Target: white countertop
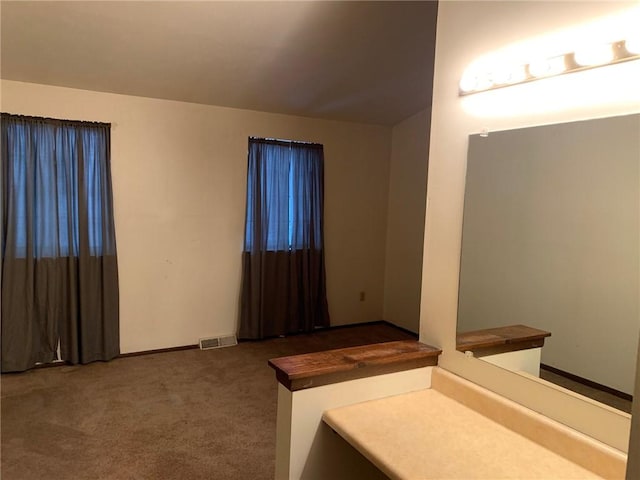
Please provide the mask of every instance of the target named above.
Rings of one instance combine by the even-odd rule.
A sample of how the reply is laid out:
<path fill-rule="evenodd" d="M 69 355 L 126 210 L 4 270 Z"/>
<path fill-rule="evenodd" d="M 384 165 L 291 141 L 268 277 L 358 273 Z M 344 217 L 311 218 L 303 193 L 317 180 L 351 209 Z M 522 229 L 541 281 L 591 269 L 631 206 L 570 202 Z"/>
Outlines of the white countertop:
<path fill-rule="evenodd" d="M 352 405 L 326 411 L 322 417 L 325 422 L 381 470 L 393 479 L 423 480 L 430 479 L 497 479 L 501 478 L 552 479 L 585 479 L 602 478 L 590 471 L 491 420 L 433 389 L 420 391 Z"/>

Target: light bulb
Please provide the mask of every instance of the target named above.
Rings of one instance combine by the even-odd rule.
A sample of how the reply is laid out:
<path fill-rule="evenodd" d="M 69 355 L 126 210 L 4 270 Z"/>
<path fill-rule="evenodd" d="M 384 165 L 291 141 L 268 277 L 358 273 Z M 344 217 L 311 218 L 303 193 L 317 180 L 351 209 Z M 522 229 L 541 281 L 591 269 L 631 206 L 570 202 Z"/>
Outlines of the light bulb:
<path fill-rule="evenodd" d="M 486 73 L 482 73 L 475 69 L 468 69 L 463 75 L 459 85 L 460 90 L 464 93 L 485 90 L 491 88 L 492 84 L 489 77 Z"/>
<path fill-rule="evenodd" d="M 518 83 L 524 81 L 527 77 L 525 67 L 524 65 L 513 65 L 498 69 L 491 74 L 492 82 L 496 85 L 502 85 Z"/>
<path fill-rule="evenodd" d="M 477 76 L 477 90 L 486 90 L 492 87 L 493 86 L 493 82 L 492 82 L 489 74 L 487 73 L 482 73 Z"/>
<path fill-rule="evenodd" d="M 559 56 L 531 61 L 528 67 L 530 74 L 535 77 L 542 77 L 560 74 L 566 70 L 566 64 L 564 54 Z"/>
<path fill-rule="evenodd" d="M 581 66 L 592 66 L 605 64 L 611 62 L 614 58 L 614 53 L 612 44 L 591 45 L 575 51 L 574 58 L 576 63 Z"/>
<path fill-rule="evenodd" d="M 640 53 L 640 35 L 635 35 L 635 36 L 627 38 L 625 41 L 625 48 L 629 54 L 639 55 Z"/>
<path fill-rule="evenodd" d="M 469 73 L 465 72 L 460 81 L 459 86 L 460 90 L 465 93 L 475 91 L 477 88 L 477 84 L 478 84 L 476 75 Z"/>

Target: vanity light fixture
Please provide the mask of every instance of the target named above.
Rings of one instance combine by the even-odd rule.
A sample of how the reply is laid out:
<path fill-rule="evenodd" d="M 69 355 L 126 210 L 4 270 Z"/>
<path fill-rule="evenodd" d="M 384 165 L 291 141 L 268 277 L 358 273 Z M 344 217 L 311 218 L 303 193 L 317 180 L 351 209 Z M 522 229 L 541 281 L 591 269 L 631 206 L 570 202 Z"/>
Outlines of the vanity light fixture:
<path fill-rule="evenodd" d="M 476 67 L 471 67 L 464 73 L 459 85 L 459 95 L 462 96 L 555 76 L 627 61 L 640 59 L 640 34 L 623 40 L 604 44 L 598 44 L 582 47 L 575 51 L 552 57 L 535 59 L 526 64 L 501 66 L 497 68 L 482 70 Z"/>

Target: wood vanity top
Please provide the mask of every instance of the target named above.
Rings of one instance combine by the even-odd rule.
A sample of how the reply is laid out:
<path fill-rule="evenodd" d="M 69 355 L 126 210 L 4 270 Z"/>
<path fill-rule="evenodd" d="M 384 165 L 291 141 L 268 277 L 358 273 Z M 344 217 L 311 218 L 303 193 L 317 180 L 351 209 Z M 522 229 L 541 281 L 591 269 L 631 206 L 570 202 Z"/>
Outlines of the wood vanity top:
<path fill-rule="evenodd" d="M 477 356 L 482 356 L 534 348 L 542 347 L 547 337 L 551 336 L 550 332 L 523 325 L 511 325 L 507 326 L 466 332 L 459 333 L 457 336 L 457 350 L 462 351 L 471 351 Z"/>
<path fill-rule="evenodd" d="M 437 365 L 438 356 L 442 350 L 413 340 L 404 340 L 353 347 L 271 359 L 268 363 L 276 372 L 277 380 L 289 390 L 294 391 L 359 378 L 396 372 L 411 369 Z"/>

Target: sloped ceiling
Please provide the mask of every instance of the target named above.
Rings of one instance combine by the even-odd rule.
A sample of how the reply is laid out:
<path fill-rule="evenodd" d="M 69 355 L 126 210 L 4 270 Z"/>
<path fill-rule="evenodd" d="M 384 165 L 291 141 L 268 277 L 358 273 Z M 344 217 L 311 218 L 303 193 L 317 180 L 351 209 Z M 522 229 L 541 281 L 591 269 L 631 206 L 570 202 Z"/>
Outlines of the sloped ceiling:
<path fill-rule="evenodd" d="M 392 125 L 427 107 L 431 96 L 437 3 L 433 2 L 184 2 L 140 2 L 100 1 L 60 2 L 1 1 L 1 77 L 6 79 L 271 112 L 375 124 Z"/>

